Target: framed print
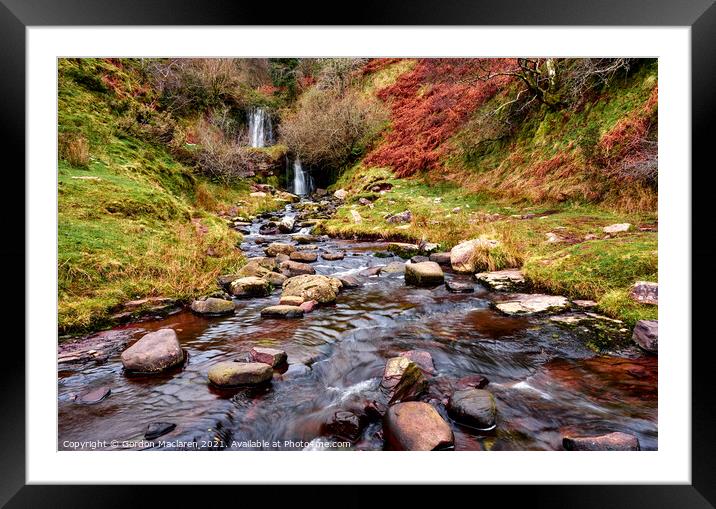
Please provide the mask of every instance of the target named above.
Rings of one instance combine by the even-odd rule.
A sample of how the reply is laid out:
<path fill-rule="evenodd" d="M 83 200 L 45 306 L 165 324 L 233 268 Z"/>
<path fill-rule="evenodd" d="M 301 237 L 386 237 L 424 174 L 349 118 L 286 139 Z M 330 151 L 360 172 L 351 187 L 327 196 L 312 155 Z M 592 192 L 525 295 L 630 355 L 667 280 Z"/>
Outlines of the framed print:
<path fill-rule="evenodd" d="M 448 3 L 437 12 L 377 4 L 364 25 L 344 26 L 291 9 L 262 27 L 264 12 L 220 2 L 204 7 L 151 4 L 130 12 L 125 2 L 100 5 L 5 1 L 2 10 L 4 139 L 20 160 L 8 174 L 27 192 L 8 195 L 8 219 L 24 209 L 26 241 L 5 248 L 25 266 L 25 348 L 9 356 L 2 385 L 7 404 L 4 499 L 10 508 L 32 504 L 91 505 L 100 493 L 119 504 L 132 498 L 122 487 L 65 487 L 69 484 L 386 484 L 528 484 L 554 506 L 710 506 L 714 498 L 708 343 L 692 332 L 691 317 L 708 316 L 703 296 L 692 295 L 692 272 L 710 252 L 691 246 L 709 231 L 705 173 L 692 171 L 712 134 L 713 38 L 716 10 L 709 2 L 657 5 L 633 1 L 620 6 L 500 5 Z M 18 308 L 16 292 L 5 296 L 7 310 Z M 15 218 L 6 227 L 21 230 Z"/>

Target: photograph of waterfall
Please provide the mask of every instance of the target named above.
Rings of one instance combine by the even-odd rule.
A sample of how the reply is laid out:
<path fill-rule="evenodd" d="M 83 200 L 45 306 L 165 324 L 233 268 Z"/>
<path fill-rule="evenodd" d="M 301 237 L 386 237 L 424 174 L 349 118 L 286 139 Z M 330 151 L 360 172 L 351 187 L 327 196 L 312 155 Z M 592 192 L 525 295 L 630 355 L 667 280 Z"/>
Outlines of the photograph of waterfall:
<path fill-rule="evenodd" d="M 111 58 L 61 58 L 57 60 L 58 299 L 57 322 L 57 449 L 61 451 L 564 451 L 659 451 L 658 332 L 658 204 L 660 59 L 615 57 L 568 58 L 515 56 L 507 58 Z"/>

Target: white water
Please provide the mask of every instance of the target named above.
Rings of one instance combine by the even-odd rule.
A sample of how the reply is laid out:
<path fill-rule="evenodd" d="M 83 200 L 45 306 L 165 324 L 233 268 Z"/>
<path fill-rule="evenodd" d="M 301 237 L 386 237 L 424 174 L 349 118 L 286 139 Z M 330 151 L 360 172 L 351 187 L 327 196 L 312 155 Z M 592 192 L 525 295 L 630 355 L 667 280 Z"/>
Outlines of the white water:
<path fill-rule="evenodd" d="M 303 170 L 300 159 L 297 155 L 293 163 L 293 193 L 297 195 L 305 195 L 310 193 L 312 185 L 311 176 Z"/>
<path fill-rule="evenodd" d="M 263 147 L 271 143 L 273 135 L 271 119 L 267 112 L 264 108 L 255 108 L 249 112 L 249 141 L 252 147 Z"/>

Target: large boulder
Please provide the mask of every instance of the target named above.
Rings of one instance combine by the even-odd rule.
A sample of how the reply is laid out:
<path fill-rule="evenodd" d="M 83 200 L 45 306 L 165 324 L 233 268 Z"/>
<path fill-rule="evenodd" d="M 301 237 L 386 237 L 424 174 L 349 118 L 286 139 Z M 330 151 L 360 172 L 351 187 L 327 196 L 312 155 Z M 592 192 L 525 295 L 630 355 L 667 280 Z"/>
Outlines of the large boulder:
<path fill-rule="evenodd" d="M 281 305 L 276 305 L 267 307 L 261 310 L 261 316 L 265 318 L 299 318 L 303 317 L 304 311 L 299 306 Z"/>
<path fill-rule="evenodd" d="M 121 360 L 124 367 L 128 372 L 145 373 L 158 373 L 180 364 L 184 361 L 184 354 L 180 346 L 176 333 L 173 329 L 161 329 L 144 336 L 121 354 Z"/>
<path fill-rule="evenodd" d="M 563 437 L 563 448 L 570 451 L 636 451 L 640 450 L 640 445 L 637 437 L 633 435 L 621 432 L 615 432 L 604 435 L 587 437 L 575 437 L 567 436 Z"/>
<path fill-rule="evenodd" d="M 288 260 L 281 263 L 280 268 L 283 274 L 290 278 L 301 275 L 311 275 L 315 274 L 315 269 L 310 265 L 306 263 L 297 262 L 297 261 Z"/>
<path fill-rule="evenodd" d="M 318 253 L 307 251 L 293 251 L 289 256 L 291 261 L 304 262 L 310 263 L 316 261 L 318 257 Z"/>
<path fill-rule="evenodd" d="M 485 239 L 478 238 L 462 242 L 452 248 L 450 252 L 450 263 L 453 270 L 458 273 L 474 273 L 481 268 L 481 256 L 498 246 L 499 242 L 495 240 Z"/>
<path fill-rule="evenodd" d="M 658 305 L 658 283 L 653 282 L 637 281 L 633 286 L 629 294 L 630 298 L 635 301 L 644 304 Z"/>
<path fill-rule="evenodd" d="M 539 294 L 510 294 L 505 300 L 496 304 L 496 308 L 508 315 L 522 315 L 556 311 L 562 310 L 568 307 L 569 303 L 568 299 L 562 296 L 558 296 Z"/>
<path fill-rule="evenodd" d="M 208 379 L 215 385 L 221 387 L 233 387 L 245 385 L 257 385 L 270 381 L 273 375 L 272 367 L 268 364 L 256 362 L 240 362 L 226 361 L 213 365 L 208 372 Z"/>
<path fill-rule="evenodd" d="M 427 387 L 427 383 L 420 368 L 417 364 L 406 357 L 399 356 L 389 359 L 386 364 L 380 385 L 380 389 L 387 401 L 389 405 L 397 402 L 409 400 L 417 398 Z"/>
<path fill-rule="evenodd" d="M 658 352 L 658 320 L 639 320 L 636 324 L 634 329 L 632 338 L 635 343 L 643 349 L 654 354 Z"/>
<path fill-rule="evenodd" d="M 454 447 L 454 435 L 449 425 L 431 405 L 421 402 L 406 402 L 394 405 L 388 409 L 384 422 L 384 436 L 387 448 L 393 450 L 416 451 L 445 450 Z"/>
<path fill-rule="evenodd" d="M 194 313 L 205 315 L 221 315 L 234 313 L 235 305 L 233 301 L 210 297 L 203 300 L 196 300 L 192 302 L 191 309 Z"/>
<path fill-rule="evenodd" d="M 253 347 L 250 353 L 251 358 L 256 362 L 267 364 L 274 367 L 284 364 L 287 360 L 287 355 L 285 351 L 266 347 Z"/>
<path fill-rule="evenodd" d="M 283 254 L 290 255 L 291 252 L 295 251 L 295 247 L 290 244 L 277 242 L 273 242 L 266 247 L 265 250 L 266 255 L 270 257 L 274 257 L 278 254 Z"/>
<path fill-rule="evenodd" d="M 441 284 L 444 282 L 444 275 L 440 266 L 434 262 L 426 261 L 428 262 L 414 263 L 405 263 L 405 283 L 410 285 L 421 286 L 433 286 Z"/>
<path fill-rule="evenodd" d="M 293 296 L 301 297 L 306 301 L 314 300 L 321 304 L 331 303 L 335 301 L 339 292 L 342 287 L 341 281 L 336 278 L 320 275 L 301 275 L 290 278 L 284 283 L 282 297 Z"/>
<path fill-rule="evenodd" d="M 448 404 L 448 412 L 451 417 L 460 423 L 468 425 L 472 427 L 484 430 L 494 428 L 497 409 L 496 411 L 496 403 L 493 395 L 488 391 L 480 389 L 469 388 L 457 391 L 450 397 Z"/>
<path fill-rule="evenodd" d="M 232 295 L 239 297 L 260 297 L 269 295 L 271 291 L 271 287 L 269 282 L 259 277 L 250 276 L 237 279 L 230 284 L 230 291 Z"/>

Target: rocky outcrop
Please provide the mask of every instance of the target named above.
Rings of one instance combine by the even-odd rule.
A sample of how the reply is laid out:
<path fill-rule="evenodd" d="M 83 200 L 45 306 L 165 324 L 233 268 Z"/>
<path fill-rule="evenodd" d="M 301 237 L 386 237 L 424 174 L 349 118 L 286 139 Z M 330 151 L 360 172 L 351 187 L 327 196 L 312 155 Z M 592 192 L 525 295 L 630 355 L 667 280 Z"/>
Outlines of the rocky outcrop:
<path fill-rule="evenodd" d="M 264 279 L 258 277 L 251 276 L 238 279 L 230 283 L 230 290 L 231 294 L 237 297 L 261 297 L 269 295 L 271 291 L 270 283 Z"/>
<path fill-rule="evenodd" d="M 235 305 L 233 301 L 210 297 L 203 300 L 196 300 L 191 303 L 191 310 L 196 313 L 203 315 L 221 315 L 234 313 Z"/>
<path fill-rule="evenodd" d="M 342 287 L 341 281 L 336 278 L 320 275 L 300 275 L 298 276 L 289 278 L 283 285 L 283 292 L 282 296 L 297 296 L 302 298 L 306 301 L 314 300 L 321 304 L 327 304 L 335 301 L 339 292 Z"/>
<path fill-rule="evenodd" d="M 275 367 L 283 364 L 287 362 L 287 355 L 285 351 L 266 347 L 253 347 L 250 353 L 252 360 L 259 363 L 263 363 Z"/>
<path fill-rule="evenodd" d="M 121 354 L 121 360 L 125 370 L 135 373 L 158 373 L 178 365 L 184 361 L 184 354 L 181 348 L 175 331 L 171 329 L 161 329 L 144 336 Z"/>
<path fill-rule="evenodd" d="M 630 290 L 629 297 L 633 300 L 642 304 L 658 305 L 658 283 L 653 282 L 637 281 Z"/>
<path fill-rule="evenodd" d="M 260 311 L 263 318 L 299 318 L 303 317 L 304 312 L 299 306 L 280 305 L 266 307 Z"/>
<path fill-rule="evenodd" d="M 418 365 L 405 357 L 400 356 L 389 359 L 386 364 L 380 385 L 380 389 L 389 405 L 398 402 L 414 399 L 418 396 L 426 389 L 427 383 Z"/>
<path fill-rule="evenodd" d="M 248 385 L 257 385 L 270 381 L 273 375 L 272 367 L 268 364 L 256 362 L 239 362 L 228 361 L 224 362 L 220 362 L 211 367 L 208 372 L 208 378 L 213 384 L 219 387 L 232 387 Z"/>
<path fill-rule="evenodd" d="M 658 353 L 658 320 L 639 320 L 635 326 L 632 337 L 633 341 L 644 350 L 651 353 Z"/>
<path fill-rule="evenodd" d="M 499 242 L 495 240 L 483 239 L 478 238 L 462 242 L 452 248 L 450 255 L 450 262 L 453 270 L 458 273 L 474 273 L 481 268 L 480 264 L 481 254 L 488 252 L 498 246 Z"/>
<path fill-rule="evenodd" d="M 450 416 L 458 422 L 478 429 L 485 430 L 490 429 L 494 427 L 497 412 L 496 403 L 493 395 L 488 390 L 469 388 L 456 391 L 450 398 L 448 404 L 448 412 Z"/>
<path fill-rule="evenodd" d="M 266 255 L 270 257 L 274 257 L 279 254 L 283 254 L 290 255 L 294 250 L 295 252 L 295 247 L 290 244 L 277 242 L 273 242 L 266 247 L 265 250 Z"/>
<path fill-rule="evenodd" d="M 559 311 L 568 307 L 569 303 L 568 299 L 562 296 L 558 296 L 539 294 L 510 294 L 502 301 L 494 305 L 497 309 L 508 315 L 520 315 Z"/>
<path fill-rule="evenodd" d="M 640 450 L 640 445 L 637 437 L 633 435 L 621 432 L 615 432 L 604 435 L 587 437 L 575 437 L 567 436 L 563 437 L 563 446 L 565 450 L 572 451 L 636 451 Z"/>
<path fill-rule="evenodd" d="M 483 272 L 475 274 L 476 280 L 482 284 L 493 290 L 502 291 L 512 291 L 520 289 L 525 286 L 525 279 L 521 270 L 517 269 L 504 269 L 506 270 Z"/>
<path fill-rule="evenodd" d="M 384 422 L 384 435 L 386 447 L 392 450 L 415 451 L 445 450 L 454 447 L 454 435 L 449 425 L 431 405 L 421 402 L 406 402 L 394 405 L 388 409 Z"/>
<path fill-rule="evenodd" d="M 428 261 L 429 262 L 413 263 L 405 263 L 405 283 L 410 285 L 421 286 L 433 286 L 441 284 L 444 282 L 444 275 L 442 270 L 437 263 Z"/>

